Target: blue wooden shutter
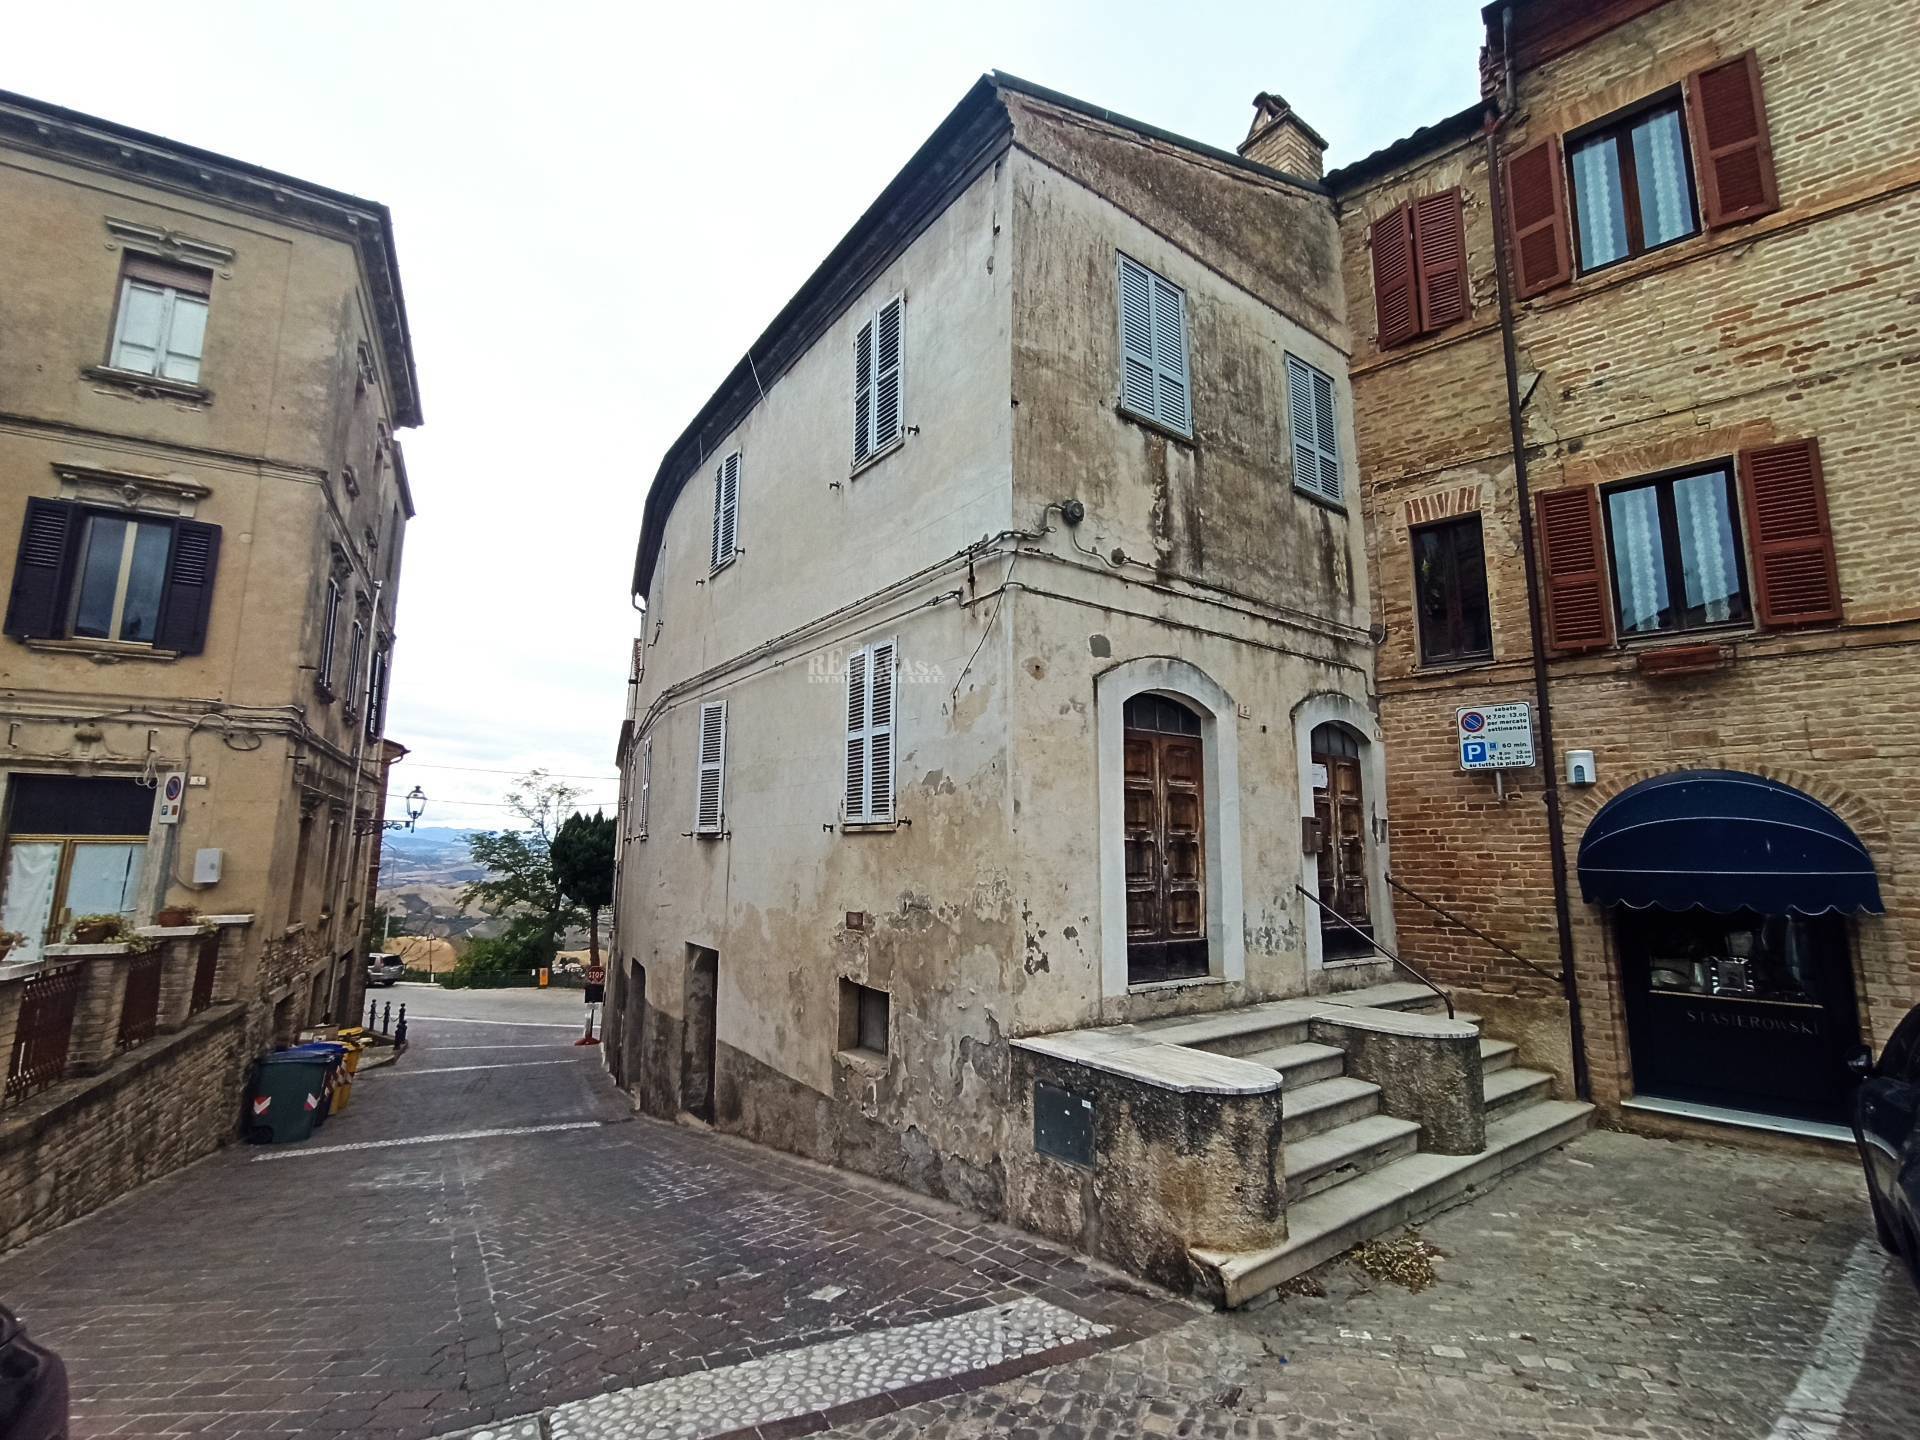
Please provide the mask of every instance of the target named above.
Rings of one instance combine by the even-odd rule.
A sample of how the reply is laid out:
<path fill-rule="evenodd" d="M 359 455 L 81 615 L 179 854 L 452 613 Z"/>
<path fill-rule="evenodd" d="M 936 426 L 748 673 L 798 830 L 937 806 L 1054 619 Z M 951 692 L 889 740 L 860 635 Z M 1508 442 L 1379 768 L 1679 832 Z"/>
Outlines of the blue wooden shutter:
<path fill-rule="evenodd" d="M 1120 400 L 1124 409 L 1143 418 L 1157 419 L 1157 392 L 1153 336 L 1153 278 L 1148 270 L 1122 255 L 1119 260 L 1119 301 L 1123 356 L 1123 368 Z"/>
<path fill-rule="evenodd" d="M 1293 455 L 1295 486 L 1336 504 L 1343 500 L 1336 434 L 1335 394 L 1331 378 L 1290 354 L 1285 358 L 1287 403 Z"/>
<path fill-rule="evenodd" d="M 1153 276 L 1153 342 L 1157 389 L 1157 417 L 1161 423 L 1182 434 L 1190 434 L 1191 424 L 1187 366 L 1184 296 L 1178 288 L 1157 276 Z"/>

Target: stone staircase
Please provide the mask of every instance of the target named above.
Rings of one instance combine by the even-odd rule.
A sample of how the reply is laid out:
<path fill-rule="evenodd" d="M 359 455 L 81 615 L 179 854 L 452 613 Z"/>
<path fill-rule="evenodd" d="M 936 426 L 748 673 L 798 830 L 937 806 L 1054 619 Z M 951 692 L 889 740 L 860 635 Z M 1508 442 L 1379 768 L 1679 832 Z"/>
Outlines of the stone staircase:
<path fill-rule="evenodd" d="M 1308 1038 L 1312 1019 L 1330 1006 L 1445 1016 L 1445 1005 L 1428 988 L 1411 982 L 1395 982 L 1309 1000 L 1275 1002 L 1207 1016 L 1154 1022 L 1138 1027 L 1158 1041 L 1245 1060 L 1278 1071 L 1282 1077 L 1282 1127 L 1287 1239 L 1275 1248 L 1245 1253 L 1194 1250 L 1191 1259 L 1216 1275 L 1226 1305 L 1237 1306 L 1385 1231 L 1426 1216 L 1586 1130 L 1593 1106 L 1551 1098 L 1552 1076 L 1517 1065 L 1517 1045 L 1483 1036 L 1479 1040 L 1486 1133 L 1485 1148 L 1472 1155 L 1437 1154 L 1421 1148 L 1421 1123 L 1385 1112 L 1380 1085 L 1348 1075 L 1346 1050 Z M 1478 1016 L 1459 1014 L 1453 1018 L 1478 1026 Z"/>

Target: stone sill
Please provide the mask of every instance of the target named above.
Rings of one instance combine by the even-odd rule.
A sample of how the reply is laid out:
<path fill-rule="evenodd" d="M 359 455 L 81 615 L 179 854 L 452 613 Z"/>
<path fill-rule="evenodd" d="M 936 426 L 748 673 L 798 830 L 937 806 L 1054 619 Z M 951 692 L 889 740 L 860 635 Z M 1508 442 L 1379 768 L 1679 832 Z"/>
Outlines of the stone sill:
<path fill-rule="evenodd" d="M 180 652 L 137 643 L 80 637 L 55 639 L 49 638 L 32 638 L 22 641 L 28 648 L 37 652 L 86 656 L 102 664 L 125 660 L 151 662 L 171 662 L 180 658 Z"/>
<path fill-rule="evenodd" d="M 1199 444 L 1197 434 L 1181 432 L 1153 417 L 1141 415 L 1116 401 L 1114 405 L 1114 413 L 1125 422 L 1134 424 L 1188 448 L 1197 449 Z"/>
<path fill-rule="evenodd" d="M 201 407 L 211 406 L 214 393 L 205 387 L 144 373 L 127 371 L 109 366 L 87 366 L 80 372 L 84 378 L 126 390 L 140 397 L 182 401 Z"/>
<path fill-rule="evenodd" d="M 93 944 L 54 944 L 43 947 L 42 954 L 48 959 L 83 959 L 134 953 L 134 948 L 130 943 L 122 941 Z"/>
<path fill-rule="evenodd" d="M 879 1052 L 859 1048 L 835 1050 L 835 1058 L 838 1063 L 876 1077 L 884 1076 L 887 1069 L 887 1057 Z"/>
<path fill-rule="evenodd" d="M 1226 977 L 1219 975 L 1208 975 L 1169 980 L 1129 984 L 1126 989 L 1128 995 L 1155 995 L 1176 993 L 1183 990 L 1222 986 L 1228 983 Z"/>
<path fill-rule="evenodd" d="M 201 916 L 202 923 L 217 926 L 245 926 L 253 924 L 255 916 L 250 913 L 230 913 L 228 914 L 206 915 Z"/>
<path fill-rule="evenodd" d="M 891 441 L 883 448 L 872 453 L 852 466 L 849 475 L 849 479 L 857 478 L 873 468 L 883 460 L 904 448 L 907 431 L 903 428 L 901 434 Z"/>
<path fill-rule="evenodd" d="M 165 926 L 153 925 L 137 927 L 134 932 L 135 936 L 144 939 L 163 939 L 192 938 L 202 936 L 208 928 L 196 923 L 185 926 Z"/>

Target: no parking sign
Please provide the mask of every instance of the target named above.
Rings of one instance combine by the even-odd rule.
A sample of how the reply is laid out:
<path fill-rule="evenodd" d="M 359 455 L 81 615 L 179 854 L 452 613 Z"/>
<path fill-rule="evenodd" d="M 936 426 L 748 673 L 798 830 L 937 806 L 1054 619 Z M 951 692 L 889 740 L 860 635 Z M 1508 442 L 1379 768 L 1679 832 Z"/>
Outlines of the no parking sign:
<path fill-rule="evenodd" d="M 1523 702 L 1510 702 L 1501 704 L 1463 707 L 1456 711 L 1460 767 L 1467 771 L 1529 768 L 1536 764 L 1530 704 Z"/>

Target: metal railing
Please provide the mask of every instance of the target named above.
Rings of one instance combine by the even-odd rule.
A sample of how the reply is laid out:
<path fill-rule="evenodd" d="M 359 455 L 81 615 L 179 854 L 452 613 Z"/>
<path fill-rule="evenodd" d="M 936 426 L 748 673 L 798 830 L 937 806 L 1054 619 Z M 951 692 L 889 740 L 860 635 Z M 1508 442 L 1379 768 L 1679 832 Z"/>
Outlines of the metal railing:
<path fill-rule="evenodd" d="M 1449 1019 L 1454 1018 L 1455 1012 L 1451 998 L 1424 974 L 1399 955 L 1378 942 L 1373 936 L 1325 904 L 1317 895 L 1296 882 L 1295 889 L 1317 907 L 1324 916 L 1329 916 L 1361 938 L 1369 947 L 1383 955 L 1436 995 L 1445 1004 Z"/>
<path fill-rule="evenodd" d="M 162 971 L 163 953 L 157 949 L 130 957 L 117 1038 L 117 1049 L 123 1051 L 134 1047 L 152 1038 L 157 1028 Z"/>
<path fill-rule="evenodd" d="M 1503 955 L 1516 961 L 1557 986 L 1564 986 L 1564 976 L 1558 972 L 1549 970 L 1493 938 L 1492 936 L 1444 908 L 1436 902 L 1400 882 L 1390 872 L 1384 876 L 1388 885 L 1438 915 L 1444 920 L 1472 935 Z"/>
<path fill-rule="evenodd" d="M 18 1100 L 60 1079 L 67 1065 L 82 977 L 81 966 L 70 966 L 33 977 L 25 982 L 5 1090 L 6 1101 Z"/>
<path fill-rule="evenodd" d="M 212 1004 L 218 961 L 219 934 L 215 932 L 204 935 L 200 941 L 189 1008 L 189 1014 L 198 1014 Z"/>

